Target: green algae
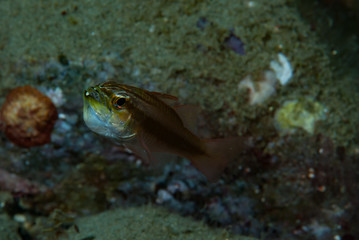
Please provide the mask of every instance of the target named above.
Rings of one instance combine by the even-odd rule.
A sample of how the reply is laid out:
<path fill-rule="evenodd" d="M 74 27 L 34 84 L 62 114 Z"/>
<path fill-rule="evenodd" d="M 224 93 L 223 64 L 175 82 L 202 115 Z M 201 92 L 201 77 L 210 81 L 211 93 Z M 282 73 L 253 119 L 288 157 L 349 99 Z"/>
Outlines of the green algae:
<path fill-rule="evenodd" d="M 55 189 L 47 192 L 46 194 L 40 195 L 30 200 L 32 207 L 40 211 L 50 213 L 55 205 L 57 209 L 68 212 L 87 213 L 97 213 L 103 211 L 107 208 L 109 199 L 113 196 L 117 188 L 122 182 L 129 181 L 133 178 L 142 178 L 144 170 L 139 168 L 125 160 L 119 159 L 114 163 L 110 165 L 106 164 L 106 162 L 102 157 L 95 155 L 89 155 L 84 162 L 79 164 L 67 173 L 61 181 L 59 181 Z"/>
<path fill-rule="evenodd" d="M 304 98 L 306 99 L 301 99 L 288 101 L 283 104 L 276 112 L 275 117 L 276 124 L 278 131 L 282 134 L 294 133 L 297 128 L 301 128 L 310 134 L 313 134 L 315 129 L 315 123 L 319 120 L 324 120 L 326 111 L 325 107 L 318 102 L 308 98 Z"/>
<path fill-rule="evenodd" d="M 148 205 L 142 207 L 123 209 L 117 209 L 105 212 L 92 216 L 78 219 L 75 223 L 78 226 L 79 232 L 72 228 L 67 231 L 60 239 L 78 240 L 85 239 L 94 239 L 98 240 L 115 239 L 166 239 L 203 239 L 214 240 L 218 239 L 249 240 L 255 240 L 253 238 L 231 235 L 227 230 L 211 229 L 203 223 L 195 221 L 189 218 L 182 217 L 171 213 L 159 207 Z"/>
<path fill-rule="evenodd" d="M 117 81 L 167 92 L 180 97 L 182 102 L 201 105 L 211 115 L 206 120 L 211 127 L 220 124 L 219 132 L 233 135 L 261 131 L 265 135 L 274 130 L 269 127 L 267 119 L 279 105 L 289 99 L 295 99 L 301 96 L 315 96 L 321 91 L 321 102 L 331 110 L 342 109 L 350 98 L 346 96 L 344 101 L 333 99 L 332 91 L 336 81 L 333 77 L 326 45 L 311 30 L 309 25 L 301 17 L 292 1 L 256 1 L 252 7 L 246 1 L 181 1 L 175 2 L 157 1 L 149 6 L 142 1 L 118 1 L 66 2 L 54 2 L 50 4 L 42 2 L 29 3 L 20 1 L 3 4 L 0 8 L 4 14 L 0 16 L 3 22 L 12 19 L 3 30 L 1 45 L 12 51 L 1 51 L 0 62 L 3 67 L 3 88 L 9 88 L 13 86 L 14 65 L 21 59 L 29 60 L 54 58 L 65 54 L 73 64 L 82 59 L 93 59 L 111 62 L 117 70 L 115 77 Z M 287 56 L 295 71 L 294 76 L 289 85 L 279 89 L 277 95 L 262 106 L 249 106 L 237 88 L 238 83 L 247 75 L 257 76 L 269 67 L 269 62 L 275 58 L 279 51 Z M 335 134 L 344 126 L 338 124 L 338 118 L 328 120 L 328 125 L 323 125 L 322 131 L 327 131 L 340 143 L 346 142 L 346 137 L 353 138 L 354 134 L 343 130 L 344 136 Z M 224 41 L 231 31 L 244 42 L 246 54 L 242 57 L 224 46 Z M 64 87 L 70 83 L 73 87 L 67 93 L 72 96 L 81 91 L 87 85 L 96 82 L 95 78 L 89 82 L 80 77 L 71 77 L 60 84 Z M 200 18 L 204 18 L 208 22 L 202 30 L 196 25 Z M 109 58 L 107 53 L 118 53 L 120 58 Z M 69 18 L 76 18 L 77 25 L 72 24 Z M 350 120 L 353 126 L 356 121 L 354 115 Z M 52 44 L 42 44 L 44 39 Z M 29 19 L 25 25 L 21 19 Z M 10 18 L 15 13 L 20 17 Z M 85 74 L 83 70 L 75 74 Z M 31 29 L 38 29 L 34 33 Z"/>
<path fill-rule="evenodd" d="M 119 72 L 116 81 L 153 88 L 179 96 L 184 103 L 198 104 L 207 111 L 211 112 L 211 117 L 207 120 L 210 124 L 217 125 L 219 119 L 223 119 L 220 131 L 236 128 L 237 134 L 242 134 L 252 128 L 262 128 L 266 123 L 260 120 L 268 114 L 267 109 L 274 106 L 285 97 L 294 97 L 303 93 L 299 86 L 316 82 L 322 78 L 329 79 L 328 58 L 324 53 L 322 44 L 318 43 L 315 36 L 301 19 L 295 8 L 291 7 L 291 1 L 257 1 L 251 8 L 247 2 L 226 0 L 218 2 L 196 1 L 181 1 L 175 2 L 157 1 L 149 6 L 141 1 L 93 1 L 89 3 L 79 2 L 76 6 L 70 2 L 46 4 L 46 8 L 42 6 L 43 2 L 27 3 L 5 5 L 10 9 L 2 16 L 4 20 L 10 17 L 8 12 L 17 12 L 21 17 L 34 20 L 23 24 L 20 20 L 14 19 L 8 25 L 17 32 L 11 32 L 5 44 L 13 51 L 6 51 L 0 55 L 0 62 L 7 66 L 21 59 L 45 59 L 63 54 L 71 60 L 89 58 L 115 61 L 105 57 L 106 52 L 119 53 L 121 60 L 115 64 Z M 296 72 L 292 85 L 281 90 L 274 102 L 269 101 L 267 106 L 253 107 L 242 104 L 237 85 L 247 74 L 260 75 L 262 71 L 269 68 L 269 61 L 275 59 L 279 51 L 284 53 L 289 59 Z M 244 41 L 246 54 L 242 57 L 224 46 L 224 41 L 232 31 Z M 209 22 L 202 30 L 195 25 L 203 16 Z M 318 89 L 311 86 L 304 94 L 315 95 Z M 12 86 L 9 71 L 3 85 Z M 70 16 L 77 19 L 78 24 L 74 26 L 67 21 Z M 226 121 L 233 112 L 235 121 Z M 41 39 L 46 39 L 52 45 L 42 44 Z M 70 95 L 82 90 L 76 86 Z M 68 12 L 65 16 L 60 13 L 65 10 Z M 39 29 L 31 34 L 30 29 Z M 45 21 L 47 25 L 37 25 Z M 31 35 L 30 41 L 26 36 Z M 257 123 L 252 124 L 255 118 Z"/>
<path fill-rule="evenodd" d="M 20 240 L 21 238 L 17 233 L 18 225 L 17 223 L 11 220 L 8 216 L 4 214 L 0 214 L 0 239 L 3 240 Z"/>

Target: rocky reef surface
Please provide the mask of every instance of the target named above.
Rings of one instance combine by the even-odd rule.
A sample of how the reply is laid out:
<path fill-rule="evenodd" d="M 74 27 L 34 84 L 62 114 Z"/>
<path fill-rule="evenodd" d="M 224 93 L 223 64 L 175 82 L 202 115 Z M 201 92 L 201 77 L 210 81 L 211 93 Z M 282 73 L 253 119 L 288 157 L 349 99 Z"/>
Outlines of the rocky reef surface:
<path fill-rule="evenodd" d="M 4 105 L 9 92 L 16 87 L 30 85 L 49 97 L 59 114 L 48 144 L 25 148 L 14 144 L 5 132 L 7 122 L 1 121 L 0 150 L 0 234 L 11 239 L 54 239 L 54 237 L 76 239 L 100 239 L 101 231 L 111 233 L 127 222 L 118 221 L 119 226 L 105 223 L 98 233 L 86 232 L 98 222 L 117 221 L 115 216 L 137 220 L 144 211 L 146 216 L 141 234 L 154 234 L 148 224 L 153 223 L 160 225 L 166 219 L 178 219 L 167 223 L 157 231 L 175 239 L 196 238 L 190 234 L 206 232 L 215 239 L 245 236 L 267 239 L 355 239 L 358 235 L 359 151 L 357 127 L 359 123 L 358 58 L 359 45 L 353 18 L 347 11 L 347 1 L 342 8 L 333 9 L 327 2 L 281 0 L 234 1 L 159 1 L 149 4 L 144 1 L 35 1 L 3 0 L 0 6 L 0 82 L 0 104 Z M 148 169 L 140 160 L 120 147 L 92 133 L 84 124 L 82 118 L 82 92 L 89 86 L 105 80 L 113 80 L 154 91 L 165 92 L 179 97 L 181 103 L 199 105 L 203 109 L 198 124 L 199 135 L 206 138 L 233 136 L 241 135 L 248 146 L 228 168 L 217 183 L 209 183 L 187 160 L 174 157 Z M 192 220 L 204 221 L 213 231 L 197 224 Z M 136 235 L 137 228 L 132 228 L 131 236 L 146 239 L 145 235 Z"/>

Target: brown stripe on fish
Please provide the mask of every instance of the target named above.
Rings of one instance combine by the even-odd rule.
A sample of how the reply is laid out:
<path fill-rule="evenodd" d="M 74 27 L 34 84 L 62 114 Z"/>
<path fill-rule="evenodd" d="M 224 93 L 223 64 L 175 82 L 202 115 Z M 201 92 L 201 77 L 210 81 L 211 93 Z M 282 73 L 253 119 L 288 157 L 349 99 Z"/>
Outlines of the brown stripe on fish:
<path fill-rule="evenodd" d="M 189 155 L 201 155 L 206 153 L 200 139 L 183 126 L 183 123 L 174 110 L 161 102 L 158 104 L 164 106 L 166 111 L 172 111 L 178 121 L 179 126 L 175 126 L 174 124 L 168 124 L 165 119 L 161 119 L 155 118 L 156 115 L 145 113 L 147 112 L 136 106 L 143 106 L 143 104 L 133 104 L 131 100 L 126 107 L 132 114 L 134 120 L 140 121 L 137 126 L 139 128 L 137 132 L 141 131 L 146 139 L 144 139 L 145 143 L 149 145 L 150 150 L 154 151 L 158 149 L 167 150 L 185 157 Z M 136 100 L 140 99 L 145 102 L 148 98 L 144 97 L 137 97 L 140 95 L 133 93 L 137 98 Z M 159 100 L 152 96 L 146 96 L 157 102 Z"/>

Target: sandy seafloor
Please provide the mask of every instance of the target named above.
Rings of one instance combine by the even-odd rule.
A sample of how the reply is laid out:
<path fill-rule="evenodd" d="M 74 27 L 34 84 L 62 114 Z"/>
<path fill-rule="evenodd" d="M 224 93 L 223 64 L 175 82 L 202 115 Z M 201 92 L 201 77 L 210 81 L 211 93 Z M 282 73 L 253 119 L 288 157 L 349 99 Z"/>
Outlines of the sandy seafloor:
<path fill-rule="evenodd" d="M 359 76 L 357 3 L 353 1 L 303 1 L 286 0 L 160 1 L 123 0 L 36 1 L 2 0 L 0 6 L 0 104 L 4 103 L 7 92 L 17 86 L 30 85 L 52 96 L 60 116 L 55 126 L 50 144 L 32 148 L 21 148 L 11 143 L 2 132 L 0 140 L 0 170 L 3 175 L 0 179 L 0 240 L 18 239 L 247 239 L 246 237 L 262 239 L 358 239 L 359 159 L 358 131 L 359 121 Z M 218 183 L 210 183 L 184 159 L 176 159 L 152 168 L 143 167 L 135 157 L 120 151 L 111 143 L 92 133 L 84 124 L 82 118 L 82 92 L 86 87 L 109 79 L 155 91 L 164 92 L 177 96 L 183 104 L 199 105 L 203 109 L 199 122 L 199 134 L 207 138 L 241 135 L 245 142 L 241 155 L 229 166 Z M 293 76 L 286 85 L 274 84 L 275 91 L 258 104 L 251 104 L 251 92 L 239 87 L 241 80 L 251 78 L 259 90 L 264 71 L 270 70 L 270 61 L 278 61 L 278 53 L 283 53 L 291 64 Z M 290 119 L 290 109 L 283 110 L 284 117 L 279 120 L 277 113 L 289 102 L 296 103 L 296 114 L 305 112 L 305 120 Z M 16 183 L 5 176 L 10 173 L 17 174 Z M 232 36 L 236 51 L 229 47 L 228 41 Z M 315 125 L 308 126 L 308 118 L 314 118 Z"/>

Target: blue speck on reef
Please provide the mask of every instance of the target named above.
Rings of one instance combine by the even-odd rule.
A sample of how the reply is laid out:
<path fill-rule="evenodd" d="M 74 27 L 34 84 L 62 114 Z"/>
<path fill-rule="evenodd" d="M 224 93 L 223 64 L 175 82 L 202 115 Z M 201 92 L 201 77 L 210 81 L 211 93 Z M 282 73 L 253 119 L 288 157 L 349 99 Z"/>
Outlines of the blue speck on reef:
<path fill-rule="evenodd" d="M 233 31 L 231 31 L 230 34 L 224 41 L 225 46 L 229 48 L 235 52 L 236 53 L 243 56 L 245 53 L 244 44 L 240 38 L 233 33 Z"/>
<path fill-rule="evenodd" d="M 207 19 L 204 17 L 200 17 L 197 22 L 196 25 L 200 30 L 204 30 L 204 29 L 208 24 L 209 23 Z"/>

